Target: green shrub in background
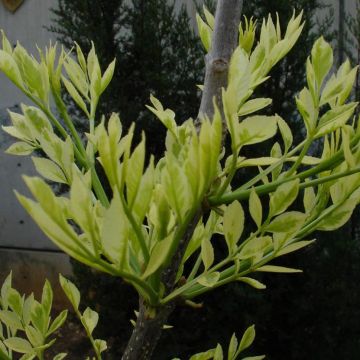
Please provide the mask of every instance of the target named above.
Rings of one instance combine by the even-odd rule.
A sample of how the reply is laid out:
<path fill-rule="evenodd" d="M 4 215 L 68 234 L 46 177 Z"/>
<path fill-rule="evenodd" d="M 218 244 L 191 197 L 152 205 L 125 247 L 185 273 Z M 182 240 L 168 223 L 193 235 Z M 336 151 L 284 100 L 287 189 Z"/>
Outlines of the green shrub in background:
<path fill-rule="evenodd" d="M 333 76 L 327 79 L 333 60 L 331 47 L 322 37 L 316 41 L 306 64 L 307 85 L 296 98 L 297 108 L 304 122 L 306 135 L 300 143 L 294 144 L 291 131 L 285 120 L 278 115 L 259 115 L 272 99 L 252 97 L 255 89 L 267 80 L 270 69 L 291 50 L 302 30 L 301 15 L 292 16 L 285 31 L 270 17 L 262 22 L 259 43 L 254 43 L 255 23 L 249 19 L 238 27 L 242 1 L 218 1 L 216 19 L 206 10 L 204 18 L 197 17 L 200 35 L 207 52 L 207 70 L 199 116 L 196 121 L 190 119 L 180 126 L 175 123 L 175 112 L 165 108 L 157 98 L 151 95 L 149 108 L 167 129 L 165 155 L 156 163 L 152 157 L 145 163 L 145 136 L 136 146 L 132 146 L 134 126 L 124 135 L 119 116 L 114 114 L 95 125 L 96 110 L 100 97 L 112 78 L 115 62 L 102 73 L 94 47 L 86 57 L 78 46 L 76 60 L 63 52 L 56 58 L 56 46 L 50 46 L 36 61 L 19 45 L 13 50 L 5 37 L 0 55 L 0 68 L 37 106 L 22 106 L 22 114 L 11 113 L 13 125 L 3 129 L 20 140 L 8 149 L 9 154 L 26 155 L 40 148 L 48 158 L 32 157 L 36 168 L 45 179 L 69 186 L 69 196 L 57 196 L 41 177 L 24 178 L 35 200 L 17 194 L 18 199 L 42 229 L 60 248 L 79 261 L 93 268 L 123 279 L 138 292 L 140 305 L 131 338 L 122 359 L 150 359 L 169 316 L 180 303 L 197 308 L 196 297 L 232 282 L 241 282 L 260 290 L 266 287 L 255 277 L 258 272 L 293 273 L 299 270 L 273 263 L 274 259 L 305 247 L 313 242 L 309 235 L 316 230 L 331 231 L 345 224 L 359 201 L 359 150 L 357 146 L 359 135 L 356 122 L 352 117 L 357 103 L 347 102 L 357 71 L 346 61 Z M 61 284 L 86 329 L 98 360 L 106 347 L 104 341 L 94 339 L 91 335 L 99 316 L 92 310 L 78 311 L 80 296 L 78 290 L 69 281 L 62 279 Z M 89 120 L 86 141 L 82 142 L 60 95 L 63 86 Z M 244 147 L 255 145 L 274 137 L 279 132 L 282 144 L 275 142 L 269 156 L 249 158 L 242 155 Z M 239 343 L 234 336 L 230 342 L 227 359 L 236 359 L 254 340 L 254 328 L 250 326 Z M 232 181 L 239 169 L 257 166 L 258 172 L 254 177 L 237 188 L 232 188 Z M 218 346 L 208 352 L 196 355 L 193 359 L 223 359 L 223 348 Z M 227 251 L 223 258 L 216 258 L 214 234 L 220 234 Z M 311 144 L 318 139 L 323 139 L 323 150 L 320 158 L 307 155 Z M 103 167 L 111 192 L 107 193 L 99 179 L 96 166 L 97 162 Z M 30 341 L 23 359 L 33 358 L 39 349 Z M 2 352 L 10 358 L 10 350 L 20 351 L 5 339 L 2 343 Z M 59 121 L 48 104 L 51 93 L 64 124 Z M 227 133 L 231 143 L 231 154 L 225 155 L 222 144 Z M 254 232 L 244 231 L 245 219 L 254 223 Z M 291 208 L 298 197 L 304 201 L 300 208 Z M 20 341 L 12 329 L 5 336 Z"/>

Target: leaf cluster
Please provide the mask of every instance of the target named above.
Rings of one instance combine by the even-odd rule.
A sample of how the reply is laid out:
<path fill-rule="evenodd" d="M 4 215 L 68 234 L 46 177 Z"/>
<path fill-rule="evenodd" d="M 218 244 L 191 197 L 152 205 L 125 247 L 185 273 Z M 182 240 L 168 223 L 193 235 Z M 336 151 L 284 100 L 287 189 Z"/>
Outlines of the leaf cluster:
<path fill-rule="evenodd" d="M 124 132 L 120 116 L 114 112 L 107 120 L 94 121 L 99 100 L 114 74 L 115 61 L 103 73 L 94 46 L 86 57 L 80 47 L 76 45 L 76 57 L 72 57 L 63 50 L 56 60 L 56 44 L 40 53 L 40 61 L 33 58 L 19 45 L 13 50 L 3 34 L 3 48 L 0 52 L 0 70 L 36 104 L 32 107 L 22 106 L 22 114 L 10 113 L 12 125 L 3 129 L 20 141 L 7 151 L 22 156 L 40 148 L 48 158 L 32 158 L 41 177 L 23 177 L 34 199 L 16 193 L 18 199 L 48 237 L 70 256 L 91 267 L 123 279 L 134 287 L 147 306 L 150 316 L 166 304 L 180 300 L 190 303 L 197 296 L 234 281 L 240 281 L 260 290 L 266 286 L 249 275 L 256 272 L 294 273 L 300 270 L 269 264 L 274 259 L 304 247 L 313 242 L 307 238 L 315 230 L 329 231 L 339 228 L 348 220 L 360 199 L 360 151 L 358 147 L 359 133 L 356 117 L 352 119 L 357 103 L 348 101 L 357 71 L 347 60 L 332 75 L 333 53 L 329 44 L 321 37 L 315 42 L 306 63 L 307 84 L 294 101 L 304 124 L 306 138 L 297 145 L 286 121 L 278 115 L 262 115 L 261 111 L 272 102 L 269 98 L 252 98 L 256 89 L 268 80 L 270 71 L 294 46 L 303 28 L 302 15 L 294 13 L 285 30 L 269 16 L 261 22 L 259 42 L 255 43 L 256 22 L 247 20 L 239 26 L 239 43 L 230 60 L 227 88 L 222 89 L 221 106 L 214 101 L 214 115 L 212 119 L 203 116 L 199 129 L 192 118 L 178 126 L 175 113 L 166 107 L 153 95 L 147 107 L 167 129 L 166 150 L 161 160 L 146 159 L 145 136 L 134 146 L 134 125 Z M 78 133 L 62 99 L 61 91 L 66 91 L 87 118 L 89 128 L 84 141 Z M 277 134 L 281 135 L 281 144 L 275 141 L 268 157 L 246 158 L 242 148 L 259 144 L 272 138 Z M 213 16 L 205 11 L 205 19 L 198 17 L 201 39 L 206 50 L 211 43 Z M 258 173 L 250 180 L 234 190 L 233 180 L 239 168 L 256 167 Z M 90 337 L 98 316 L 90 310 L 78 314 Z M 221 234 L 228 251 L 222 259 L 216 259 L 214 249 L 214 234 Z M 79 296 L 71 284 L 63 279 L 62 284 L 77 312 Z M 45 180 L 63 183 L 69 187 L 69 194 L 56 195 Z M 320 158 L 308 155 L 311 144 L 318 139 L 322 140 L 323 148 Z M 221 139 L 226 131 L 230 136 L 231 154 L 226 157 Z M 111 191 L 106 193 L 97 173 L 97 165 L 101 166 Z M 244 223 L 252 218 L 257 230 L 250 233 L 244 231 Z M 175 280 L 166 276 L 177 257 L 181 260 L 176 265 Z M 50 106 L 51 96 L 63 121 L 59 121 Z M 303 209 L 292 209 L 297 198 L 303 198 Z M 93 339 L 98 357 L 104 346 Z M 246 219 L 244 208 L 248 208 L 250 216 Z M 213 355 L 219 358 L 221 350 L 217 349 Z"/>

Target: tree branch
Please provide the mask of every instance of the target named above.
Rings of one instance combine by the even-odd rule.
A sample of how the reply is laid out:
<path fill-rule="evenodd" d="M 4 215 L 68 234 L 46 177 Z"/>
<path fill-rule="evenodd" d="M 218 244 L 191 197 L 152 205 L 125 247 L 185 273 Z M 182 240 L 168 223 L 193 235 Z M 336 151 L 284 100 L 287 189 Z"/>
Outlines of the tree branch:
<path fill-rule="evenodd" d="M 205 56 L 206 68 L 204 87 L 199 111 L 196 124 L 199 128 L 202 118 L 206 115 L 211 119 L 214 112 L 213 101 L 214 97 L 222 115 L 224 127 L 226 130 L 226 123 L 223 114 L 223 108 L 221 98 L 221 89 L 227 87 L 228 74 L 228 70 L 231 56 L 238 44 L 238 32 L 243 2 L 242 0 L 231 0 L 221 1 L 219 0 L 217 4 L 214 29 L 210 52 Z"/>

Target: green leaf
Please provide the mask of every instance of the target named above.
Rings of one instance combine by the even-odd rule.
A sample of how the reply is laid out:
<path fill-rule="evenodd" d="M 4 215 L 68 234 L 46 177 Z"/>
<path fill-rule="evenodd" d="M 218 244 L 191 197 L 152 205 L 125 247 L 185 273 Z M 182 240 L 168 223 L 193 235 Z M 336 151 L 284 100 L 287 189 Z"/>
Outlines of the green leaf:
<path fill-rule="evenodd" d="M 238 341 L 236 336 L 234 332 L 233 334 L 230 341 L 228 349 L 228 360 L 235 360 L 236 358 L 236 354 L 238 346 Z"/>
<path fill-rule="evenodd" d="M 270 208 L 269 213 L 273 216 L 281 213 L 285 211 L 295 200 L 298 194 L 299 188 L 299 179 L 295 179 L 295 180 L 287 182 L 282 184 L 277 188 L 275 192 L 270 195 Z"/>
<path fill-rule="evenodd" d="M 304 208 L 306 213 L 310 213 L 311 211 L 314 207 L 316 203 L 316 196 L 313 187 L 308 187 L 304 189 L 304 196 L 303 200 Z"/>
<path fill-rule="evenodd" d="M 253 99 L 249 100 L 242 105 L 239 110 L 238 113 L 239 116 L 244 116 L 258 111 L 268 106 L 272 103 L 272 99 L 270 98 L 255 98 L 257 99 Z"/>
<path fill-rule="evenodd" d="M 97 348 L 100 353 L 105 351 L 106 349 L 107 351 L 107 345 L 106 341 L 99 339 L 97 339 L 93 342 L 95 343 L 95 347 Z"/>
<path fill-rule="evenodd" d="M 352 116 L 357 105 L 357 103 L 350 103 L 335 108 L 328 111 L 320 118 L 319 123 L 318 129 L 315 135 L 316 138 L 318 138 L 336 130 L 337 129 L 345 125 L 350 118 Z"/>
<path fill-rule="evenodd" d="M 249 211 L 252 218 L 255 222 L 258 228 L 260 228 L 262 221 L 262 205 L 259 197 L 256 192 L 254 188 L 252 188 L 249 198 Z"/>
<path fill-rule="evenodd" d="M 63 310 L 54 320 L 51 324 L 46 335 L 47 337 L 53 333 L 63 325 L 66 320 L 68 312 L 67 310 Z"/>
<path fill-rule="evenodd" d="M 201 275 L 197 281 L 200 285 L 202 285 L 206 287 L 212 287 L 219 281 L 220 277 L 220 272 L 210 272 L 212 273 Z"/>
<path fill-rule="evenodd" d="M 25 332 L 28 339 L 32 345 L 33 347 L 37 347 L 42 346 L 45 340 L 45 338 L 39 330 L 30 325 L 29 325 L 25 327 Z"/>
<path fill-rule="evenodd" d="M 62 80 L 65 86 L 67 91 L 75 102 L 79 107 L 85 113 L 87 117 L 90 117 L 90 115 L 87 109 L 87 107 L 84 101 L 79 93 L 76 89 L 74 85 L 68 80 L 64 77 L 62 77 Z"/>
<path fill-rule="evenodd" d="M 34 146 L 29 144 L 25 142 L 17 142 L 13 144 L 8 148 L 7 148 L 5 152 L 8 154 L 17 155 L 29 155 L 35 150 Z"/>
<path fill-rule="evenodd" d="M 14 351 L 25 354 L 29 353 L 29 354 L 33 352 L 33 349 L 29 341 L 26 340 L 18 337 L 12 337 L 10 338 L 5 340 L 4 343 L 7 347 Z"/>
<path fill-rule="evenodd" d="M 59 278 L 60 284 L 65 294 L 71 303 L 75 310 L 77 310 L 79 306 L 80 300 L 80 293 L 76 286 L 69 280 L 64 277 L 60 274 L 59 273 Z"/>
<path fill-rule="evenodd" d="M 223 221 L 223 229 L 228 248 L 230 255 L 236 249 L 236 245 L 241 236 L 244 229 L 244 220 L 245 218 L 243 209 L 241 205 L 238 201 L 234 201 L 234 202 L 227 206 L 224 212 Z"/>
<path fill-rule="evenodd" d="M 168 259 L 173 240 L 172 233 L 168 237 L 163 240 L 156 243 L 151 253 L 150 257 L 149 262 L 144 273 L 143 272 L 142 278 L 144 279 L 148 277 L 156 271 L 162 266 L 166 265 L 169 259 Z"/>
<path fill-rule="evenodd" d="M 126 176 L 126 180 L 127 200 L 130 209 L 132 208 L 140 185 L 143 173 L 145 157 L 145 141 L 143 138 L 139 145 L 136 147 L 128 161 Z"/>
<path fill-rule="evenodd" d="M 101 80 L 101 94 L 107 88 L 113 77 L 114 72 L 115 68 L 116 60 L 115 58 L 109 65 L 102 77 Z"/>
<path fill-rule="evenodd" d="M 52 306 L 53 296 L 53 292 L 49 281 L 46 279 L 43 289 L 42 293 L 41 304 L 43 305 L 45 313 L 48 315 L 46 316 L 50 316 Z"/>
<path fill-rule="evenodd" d="M 34 301 L 34 296 L 32 292 L 25 300 L 24 302 L 23 309 L 22 317 L 25 325 L 27 325 L 30 323 L 31 319 L 31 312 Z"/>
<path fill-rule="evenodd" d="M 305 240 L 301 241 L 298 241 L 292 244 L 288 245 L 284 247 L 278 252 L 277 252 L 276 256 L 281 256 L 289 253 L 294 252 L 303 248 L 313 243 L 316 240 Z"/>
<path fill-rule="evenodd" d="M 2 30 L 1 29 L 2 41 L 2 47 L 4 51 L 11 55 L 13 51 L 13 48 L 11 44 L 7 38 L 4 31 Z"/>
<path fill-rule="evenodd" d="M 205 236 L 202 237 L 201 248 L 201 257 L 205 268 L 205 272 L 208 268 L 210 268 L 214 261 L 214 250 L 210 240 L 209 237 Z"/>
<path fill-rule="evenodd" d="M 0 320 L 7 326 L 8 326 L 14 331 L 23 329 L 19 316 L 15 313 L 11 311 L 7 310 L 1 310 L 0 313 Z"/>
<path fill-rule="evenodd" d="M 90 249 L 86 246 L 89 246 L 85 242 L 81 248 L 73 242 L 77 241 L 77 235 L 68 223 L 62 218 L 57 218 L 55 219 L 49 216 L 58 216 L 57 212 L 63 212 L 63 206 L 60 206 L 58 202 L 52 201 L 52 198 L 47 196 L 47 192 L 43 192 L 45 188 L 41 188 L 44 198 L 41 205 L 15 192 L 16 196 L 19 201 L 29 214 L 39 226 L 44 233 L 59 247 L 64 251 L 79 261 L 83 262 L 86 264 L 91 265 L 91 259 L 89 259 Z"/>
<path fill-rule="evenodd" d="M 190 187 L 184 171 L 178 161 L 173 155 L 167 154 L 166 157 L 166 167 L 162 173 L 162 183 L 164 187 L 165 195 L 168 202 L 171 206 L 180 221 L 188 210 L 190 205 L 190 201 L 192 196 L 191 188 Z"/>
<path fill-rule="evenodd" d="M 228 77 L 228 86 L 226 90 L 224 109 L 228 116 L 231 115 L 235 115 L 236 123 L 238 120 L 237 114 L 239 110 L 239 106 L 252 94 L 252 90 L 250 90 L 251 82 L 251 72 L 249 68 L 250 64 L 248 55 L 244 49 L 238 46 L 234 51 L 231 57 L 229 68 Z"/>
<path fill-rule="evenodd" d="M 299 95 L 296 99 L 296 104 L 299 111 L 304 121 L 307 131 L 308 134 L 312 132 L 316 124 L 316 123 L 318 116 L 318 112 L 316 108 L 315 107 L 313 98 L 310 92 L 307 88 L 304 88 L 299 94 Z"/>
<path fill-rule="evenodd" d="M 103 219 L 103 222 L 101 230 L 101 244 L 104 254 L 109 260 L 118 265 L 121 269 L 127 266 L 127 252 L 130 227 L 123 209 L 118 191 L 115 191 L 114 196 L 108 209 L 106 209 Z"/>
<path fill-rule="evenodd" d="M 246 277 L 239 277 L 237 280 L 245 283 L 255 288 L 256 289 L 261 290 L 266 289 L 266 285 L 265 285 L 259 281 L 252 278 Z"/>
<path fill-rule="evenodd" d="M 254 271 L 263 272 L 282 273 L 298 273 L 302 272 L 302 270 L 279 266 L 271 265 L 265 265 L 263 266 L 258 268 Z"/>
<path fill-rule="evenodd" d="M 255 325 L 251 325 L 253 326 L 248 327 L 244 333 L 240 342 L 238 353 L 239 353 L 251 346 L 254 341 L 255 337 Z"/>
<path fill-rule="evenodd" d="M 196 19 L 199 33 L 201 41 L 206 51 L 209 52 L 211 46 L 212 36 L 212 31 L 209 25 L 205 23 L 198 13 L 197 15 L 196 13 Z"/>
<path fill-rule="evenodd" d="M 64 67 L 68 76 L 72 83 L 77 89 L 81 94 L 83 96 L 88 100 L 89 100 L 88 94 L 89 90 L 88 80 L 85 72 L 77 62 L 70 57 L 67 57 L 65 62 L 64 63 Z"/>
<path fill-rule="evenodd" d="M 155 97 L 151 94 L 150 96 L 150 100 L 154 107 L 153 107 L 146 105 L 147 108 L 156 115 L 166 128 L 176 137 L 177 133 L 177 126 L 175 120 L 175 114 L 172 110 L 168 109 L 164 110 L 164 109 L 160 101 Z"/>
<path fill-rule="evenodd" d="M 48 325 L 49 323 L 49 318 L 45 310 L 44 306 L 37 301 L 35 300 L 32 307 L 31 314 L 31 322 L 37 330 L 38 329 L 41 333 L 42 334 L 46 334 Z"/>
<path fill-rule="evenodd" d="M 246 259 L 251 258 L 255 256 L 262 256 L 266 249 L 272 246 L 272 238 L 269 236 L 262 236 L 260 237 L 253 238 L 247 243 L 246 243 L 240 252 L 238 256 L 239 259 Z"/>
<path fill-rule="evenodd" d="M 217 344 L 217 345 L 216 349 L 215 347 L 214 360 L 223 360 L 223 350 L 220 344 Z"/>
<path fill-rule="evenodd" d="M 81 320 L 84 326 L 88 331 L 91 335 L 97 325 L 99 318 L 99 314 L 88 307 L 87 307 L 81 317 Z"/>
<path fill-rule="evenodd" d="M 0 358 L 3 360 L 12 360 L 12 357 L 9 357 L 8 350 L 5 346 L 4 344 L 0 339 Z"/>
<path fill-rule="evenodd" d="M 146 214 L 148 213 L 151 202 L 152 197 L 154 188 L 155 177 L 154 162 L 152 157 L 150 163 L 144 174 L 141 179 L 135 201 L 133 207 L 133 211 L 136 216 L 139 223 L 142 223 Z"/>
<path fill-rule="evenodd" d="M 54 162 L 48 159 L 44 158 L 36 157 L 31 157 L 37 172 L 42 176 L 47 179 L 55 182 L 67 184 L 68 182 L 63 172 L 59 166 Z"/>
<path fill-rule="evenodd" d="M 286 122 L 279 116 L 277 116 L 277 123 L 284 142 L 285 149 L 285 153 L 288 151 L 291 146 L 293 142 L 293 136 L 291 132 L 290 128 Z"/>
<path fill-rule="evenodd" d="M 56 355 L 53 359 L 54 360 L 63 360 L 67 355 L 67 353 L 60 353 Z"/>
<path fill-rule="evenodd" d="M 266 356 L 265 355 L 262 355 L 258 356 L 253 356 L 244 358 L 241 360 L 261 360 L 265 359 Z"/>
<path fill-rule="evenodd" d="M 18 291 L 12 288 L 11 287 L 8 291 L 7 298 L 8 303 L 11 309 L 20 317 L 21 317 L 22 313 L 22 309 L 24 300 L 20 295 Z"/>
<path fill-rule="evenodd" d="M 323 37 L 320 37 L 314 44 L 311 53 L 311 58 L 313 66 L 317 84 L 318 93 L 320 93 L 320 89 L 323 81 L 330 70 L 333 64 L 333 52 L 330 44 L 325 41 Z"/>
<path fill-rule="evenodd" d="M 357 203 L 356 200 L 350 198 L 341 204 L 333 205 L 324 211 L 325 214 L 328 214 L 316 227 L 317 230 L 326 231 L 330 231 L 338 229 L 342 226 L 348 221 L 352 214 L 354 210 Z M 320 214 L 321 217 L 324 214 Z"/>
<path fill-rule="evenodd" d="M 210 13 L 210 12 L 204 4 L 203 6 L 203 10 L 207 23 L 213 31 L 215 23 L 215 19 L 212 13 Z"/>
<path fill-rule="evenodd" d="M 213 359 L 215 351 L 215 349 L 211 349 L 205 352 L 200 353 L 190 356 L 192 357 L 188 360 L 209 360 Z"/>
<path fill-rule="evenodd" d="M 237 130 L 239 139 L 239 143 L 241 146 L 254 144 L 262 142 L 272 137 L 276 134 L 277 128 L 277 116 L 261 116 L 259 115 L 246 118 L 240 123 Z"/>
<path fill-rule="evenodd" d="M 0 50 L 0 71 L 2 71 L 14 84 L 20 88 L 23 88 L 24 86 L 20 71 L 18 67 L 18 66 L 13 58 L 10 54 L 3 50 Z"/>
<path fill-rule="evenodd" d="M 345 160 L 349 167 L 350 168 L 356 167 L 356 160 L 354 154 L 352 154 L 351 148 L 351 144 L 350 144 L 353 131 L 353 128 L 349 125 L 345 125 L 342 129 L 342 139 L 344 156 Z"/>
<path fill-rule="evenodd" d="M 295 211 L 291 211 L 282 214 L 276 217 L 266 228 L 267 231 L 274 233 L 276 232 L 293 233 L 297 231 L 301 228 L 305 221 L 307 217 L 307 215 L 303 213 Z"/>

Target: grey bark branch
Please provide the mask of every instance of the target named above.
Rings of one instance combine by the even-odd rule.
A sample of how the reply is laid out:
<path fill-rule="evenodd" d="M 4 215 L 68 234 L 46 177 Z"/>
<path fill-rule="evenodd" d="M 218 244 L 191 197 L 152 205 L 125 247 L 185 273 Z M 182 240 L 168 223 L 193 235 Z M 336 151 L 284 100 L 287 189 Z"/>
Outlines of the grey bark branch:
<path fill-rule="evenodd" d="M 213 101 L 214 96 L 223 118 L 223 123 L 225 126 L 225 118 L 224 120 L 221 98 L 221 89 L 227 87 L 228 71 L 231 56 L 238 43 L 238 29 L 240 21 L 243 2 L 242 0 L 227 0 L 223 1 L 218 1 L 216 11 L 214 30 L 210 52 L 205 56 L 206 68 L 204 87 L 196 126 L 200 126 L 201 120 L 205 115 L 211 119 L 214 113 Z"/>
<path fill-rule="evenodd" d="M 215 23 L 212 44 L 210 52 L 206 57 L 206 70 L 204 88 L 196 126 L 200 127 L 201 119 L 205 115 L 211 118 L 214 112 L 213 101 L 214 95 L 222 113 L 221 88 L 227 86 L 228 69 L 231 56 L 238 43 L 238 28 L 240 20 L 243 0 L 218 0 L 215 19 Z M 155 309 L 150 309 L 140 298 L 140 303 L 139 314 L 131 337 L 125 350 L 122 360 L 149 360 L 160 338 L 163 327 L 176 306 L 175 301 Z M 199 208 L 190 223 L 168 268 L 165 269 L 162 275 L 162 281 L 165 287 L 166 294 L 170 293 L 176 285 L 176 275 L 188 244 L 192 236 L 197 224 L 204 212 L 204 208 Z"/>

